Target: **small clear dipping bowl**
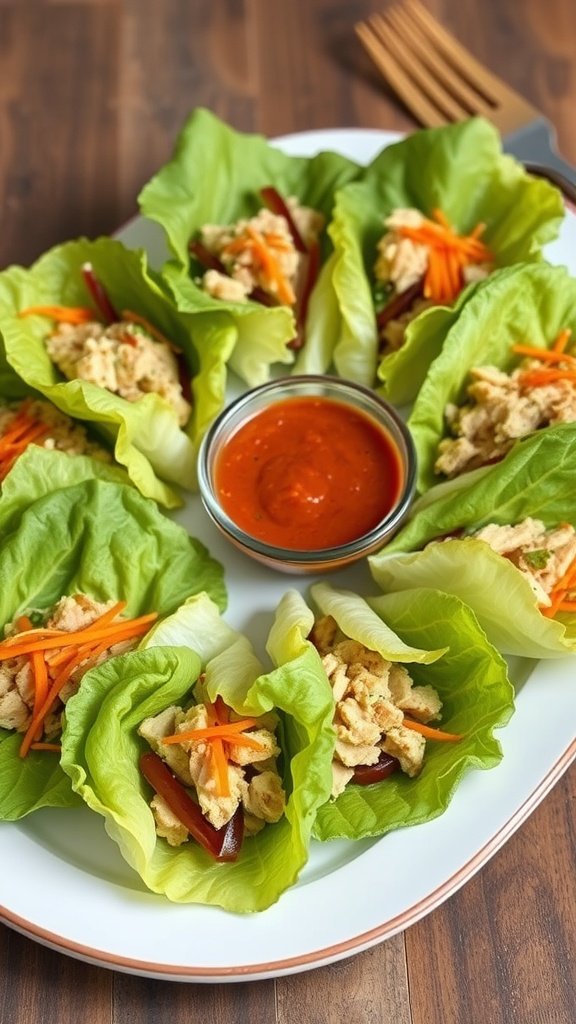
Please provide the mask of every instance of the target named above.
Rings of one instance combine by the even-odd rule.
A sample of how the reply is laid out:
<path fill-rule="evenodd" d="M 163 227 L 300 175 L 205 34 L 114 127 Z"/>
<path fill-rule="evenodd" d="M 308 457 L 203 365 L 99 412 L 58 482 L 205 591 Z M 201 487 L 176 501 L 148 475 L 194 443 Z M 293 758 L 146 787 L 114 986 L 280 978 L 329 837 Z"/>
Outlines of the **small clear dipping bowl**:
<path fill-rule="evenodd" d="M 337 377 L 318 375 L 302 375 L 277 379 L 249 391 L 231 403 L 215 420 L 204 437 L 199 452 L 198 475 L 201 498 L 208 515 L 228 540 L 248 556 L 276 570 L 296 574 L 318 574 L 342 568 L 380 549 L 394 534 L 406 516 L 414 494 L 416 479 L 416 453 L 410 433 L 396 410 L 370 389 Z M 393 505 L 372 528 L 347 542 L 328 547 L 319 547 L 312 550 L 278 546 L 253 536 L 235 522 L 233 516 L 223 508 L 217 483 L 218 463 L 222 453 L 230 441 L 248 422 L 276 403 L 283 403 L 292 398 L 318 398 L 342 405 L 368 419 L 373 427 L 383 434 L 395 454 L 399 481 Z"/>

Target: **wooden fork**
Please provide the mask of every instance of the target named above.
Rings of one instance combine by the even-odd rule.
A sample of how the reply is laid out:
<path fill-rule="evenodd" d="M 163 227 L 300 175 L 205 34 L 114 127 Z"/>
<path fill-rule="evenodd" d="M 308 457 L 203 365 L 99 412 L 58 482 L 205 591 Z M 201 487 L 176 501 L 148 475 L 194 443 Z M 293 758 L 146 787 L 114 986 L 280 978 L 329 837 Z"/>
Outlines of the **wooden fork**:
<path fill-rule="evenodd" d="M 427 127 L 435 127 L 476 115 L 482 116 L 493 122 L 503 136 L 505 150 L 531 163 L 531 170 L 537 168 L 546 171 L 545 175 L 562 187 L 561 174 L 576 187 L 576 171 L 559 156 L 555 149 L 553 128 L 542 113 L 481 64 L 448 32 L 441 26 L 418 0 L 402 0 L 381 14 L 374 14 L 354 27 L 364 47 L 385 79 L 420 123 Z M 572 200 L 576 202 L 576 192 L 573 187 L 566 190 Z"/>

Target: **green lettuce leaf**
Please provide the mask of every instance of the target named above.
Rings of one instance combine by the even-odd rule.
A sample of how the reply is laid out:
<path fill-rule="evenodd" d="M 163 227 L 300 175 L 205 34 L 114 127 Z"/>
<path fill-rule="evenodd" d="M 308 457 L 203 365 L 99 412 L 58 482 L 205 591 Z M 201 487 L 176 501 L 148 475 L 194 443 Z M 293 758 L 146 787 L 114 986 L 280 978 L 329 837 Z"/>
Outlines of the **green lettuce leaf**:
<path fill-rule="evenodd" d="M 309 841 L 318 806 L 326 800 L 331 784 L 330 764 L 333 741 L 331 691 L 312 651 L 305 652 L 292 664 L 264 674 L 246 639 L 219 620 L 216 606 L 200 595 L 171 617 L 167 634 L 159 625 L 155 641 L 178 640 L 204 648 L 199 658 L 188 647 L 156 646 L 110 661 L 88 674 L 78 694 L 67 703 L 62 763 L 85 802 L 105 817 L 107 831 L 149 888 L 174 901 L 213 904 L 235 912 L 259 911 L 271 905 L 297 878 L 308 857 Z M 156 836 L 147 787 L 138 773 L 138 756 L 149 747 L 136 733 L 140 721 L 172 704 L 190 703 L 192 685 L 201 670 L 206 673 L 205 685 L 212 700 L 218 694 L 240 714 L 260 715 L 274 708 L 280 715 L 283 773 L 288 799 L 284 818 L 244 841 L 238 861 L 219 865 L 194 841 L 174 849 Z M 241 655 L 249 654 L 249 668 Z"/>
<path fill-rule="evenodd" d="M 139 197 L 141 213 L 164 228 L 173 258 L 161 271 L 180 309 L 189 312 L 208 312 L 221 316 L 234 331 L 236 340 L 229 361 L 230 366 L 248 385 L 255 386 L 268 379 L 271 363 L 292 363 L 294 354 L 285 346 L 295 335 L 294 317 L 288 307 L 267 307 L 251 302 L 230 302 L 214 299 L 202 290 L 194 280 L 202 271 L 196 263 L 191 264 L 188 243 L 204 224 L 231 224 L 243 217 L 253 216 L 263 205 L 258 194 L 262 187 L 273 186 L 285 197 L 296 196 L 300 203 L 322 212 L 329 221 L 335 191 L 359 174 L 359 166 L 335 153 L 322 153 L 312 158 L 288 156 L 272 146 L 261 136 L 236 132 L 207 110 L 199 108 L 189 117 L 178 138 L 173 158 L 145 186 Z M 324 305 L 311 302 L 306 331 L 308 345 L 322 344 L 324 323 Z M 317 287 L 327 298 L 331 296 L 330 276 L 323 273 Z M 331 248 L 327 236 L 323 241 L 323 259 L 327 259 Z"/>
<path fill-rule="evenodd" d="M 0 329 L 6 361 L 11 371 L 7 376 L 0 375 L 6 397 L 17 397 L 17 376 L 28 389 L 35 389 L 68 415 L 92 426 L 114 450 L 114 454 L 140 492 L 171 508 L 183 503 L 169 483 L 176 483 L 193 490 L 196 484 L 196 451 L 203 432 L 224 404 L 225 366 L 233 343 L 232 330 L 226 325 L 217 325 L 212 317 L 179 313 L 148 267 L 145 252 L 127 250 L 120 242 L 105 238 L 94 241 L 83 239 L 61 245 L 44 254 L 30 269 L 14 266 L 0 273 Z M 145 317 L 181 350 L 194 395 L 193 411 L 186 429 L 181 429 L 171 405 L 153 392 L 133 403 L 93 383 L 79 380 L 65 381 L 48 356 L 43 342 L 53 323 L 45 316 L 18 317 L 19 310 L 38 305 L 93 305 L 80 275 L 83 262 L 91 262 L 117 310 L 130 309 Z"/>
<path fill-rule="evenodd" d="M 488 769 L 498 764 L 502 756 L 500 744 L 494 737 L 494 729 L 504 726 L 513 713 L 513 693 L 504 660 L 488 642 L 473 613 L 456 598 L 432 589 L 416 589 L 409 592 L 368 599 L 371 607 L 407 644 L 425 647 L 448 646 L 445 655 L 431 664 L 410 664 L 410 675 L 418 685 L 430 684 L 436 689 L 443 703 L 441 728 L 463 736 L 458 743 L 427 742 L 422 772 L 413 780 L 399 771 L 380 783 L 363 786 L 349 784 L 339 797 L 320 808 L 314 833 L 321 839 L 356 838 L 381 835 L 395 829 L 431 820 L 445 810 L 460 780 L 472 768 Z"/>
<path fill-rule="evenodd" d="M 487 224 L 483 239 L 495 255 L 497 267 L 542 259 L 542 245 L 556 237 L 564 212 L 561 194 L 545 181 L 532 177 L 511 157 L 502 154 L 498 132 L 487 122 L 477 118 L 454 125 L 418 132 L 383 151 L 372 161 L 361 180 L 350 183 L 337 193 L 330 233 L 336 252 L 333 280 L 342 316 L 342 328 L 334 352 L 334 363 L 339 374 L 370 387 L 378 377 L 383 395 L 396 404 L 412 402 L 432 361 L 442 349 L 443 337 L 442 322 L 452 323 L 457 317 L 461 299 L 452 310 L 442 307 L 438 319 L 433 309 L 416 318 L 407 331 L 405 343 L 398 352 L 379 358 L 372 286 L 377 243 L 384 231 L 383 220 L 396 208 L 415 207 L 428 214 L 439 207 L 462 234 L 469 232 L 480 222 Z"/>
<path fill-rule="evenodd" d="M 464 735 L 459 743 L 428 742 L 423 770 L 415 780 L 397 772 L 381 783 L 364 786 L 349 784 L 340 796 L 321 805 L 313 834 L 321 840 L 340 838 L 356 839 L 385 834 L 392 829 L 433 819 L 445 809 L 459 780 L 472 767 L 488 768 L 497 764 L 503 755 L 492 731 L 508 722 L 513 710 L 513 697 L 505 662 L 487 640 L 472 612 L 458 599 L 429 588 L 384 597 L 364 598 L 322 583 L 311 586 L 311 599 L 320 613 L 333 615 L 343 633 L 382 655 L 385 659 L 409 664 L 409 672 L 417 684 L 432 684 L 443 702 L 441 728 Z M 267 647 L 275 663 L 288 663 L 309 648 L 319 657 L 308 639 L 316 615 L 299 593 L 290 590 L 280 602 Z"/>
<path fill-rule="evenodd" d="M 440 440 L 447 435 L 444 414 L 448 403 L 461 404 L 465 403 L 470 369 L 482 365 L 493 365 L 509 373 L 522 358 L 512 352 L 512 346 L 520 342 L 539 348 L 550 348 L 560 331 L 566 327 L 576 334 L 576 279 L 570 277 L 565 268 L 541 264 L 513 267 L 499 272 L 478 286 L 465 303 L 456 322 L 447 321 L 443 349 L 431 366 L 414 404 L 409 420 L 409 426 L 416 446 L 418 459 L 418 489 L 424 491 L 442 479 L 434 470 Z M 439 321 L 443 314 L 440 309 L 437 315 Z"/>
<path fill-rule="evenodd" d="M 542 615 L 529 583 L 510 561 L 492 551 L 486 543 L 469 537 L 433 543 L 436 539 L 454 534 L 471 533 L 490 523 L 514 524 L 529 516 L 543 521 L 548 529 L 566 521 L 576 527 L 576 509 L 574 503 L 574 468 L 576 464 L 576 424 L 567 423 L 538 432 L 518 443 L 500 463 L 433 488 L 416 503 L 409 521 L 382 551 L 368 559 L 374 580 L 386 591 L 405 590 L 414 587 L 437 586 L 460 597 L 473 609 L 492 643 L 506 653 L 535 658 L 561 657 L 576 649 L 576 615 L 564 612 L 551 619 Z"/>
<path fill-rule="evenodd" d="M 155 610 L 162 616 L 172 613 L 193 593 L 205 591 L 223 608 L 226 602 L 222 567 L 210 557 L 203 545 L 189 537 L 185 530 L 162 515 L 153 502 L 143 498 L 133 487 L 89 477 L 67 484 L 63 476 L 54 481 L 60 487 L 49 491 L 43 459 L 38 472 L 38 461 L 22 457 L 13 469 L 0 498 L 0 527 L 4 539 L 0 550 L 0 628 L 27 609 L 49 609 L 61 596 L 83 591 L 99 601 L 126 600 L 126 615 L 134 616 Z M 38 808 L 47 806 L 72 807 L 79 802 L 63 775 L 56 756 L 32 750 L 24 761 L 18 754 L 22 736 L 0 728 L 0 820 L 15 820 Z M 37 485 L 36 500 L 32 500 L 32 481 L 19 493 L 16 475 L 23 477 L 28 467 Z M 80 460 L 67 459 L 77 475 Z"/>

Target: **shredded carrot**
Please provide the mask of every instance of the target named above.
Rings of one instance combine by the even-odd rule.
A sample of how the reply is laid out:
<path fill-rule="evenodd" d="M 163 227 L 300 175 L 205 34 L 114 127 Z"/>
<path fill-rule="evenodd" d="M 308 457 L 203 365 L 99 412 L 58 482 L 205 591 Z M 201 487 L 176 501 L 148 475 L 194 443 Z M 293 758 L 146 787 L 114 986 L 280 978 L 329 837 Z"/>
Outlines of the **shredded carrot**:
<path fill-rule="evenodd" d="M 439 304 L 451 304 L 465 285 L 464 269 L 468 264 L 494 263 L 494 258 L 491 252 L 479 237 L 485 229 L 485 224 L 478 224 L 468 236 L 462 236 L 457 234 L 442 210 L 435 209 L 432 214 L 433 220 L 425 218 L 420 226 L 414 227 L 401 225 L 396 229 L 401 236 L 426 246 L 429 250 L 427 270 L 424 281 L 424 296 Z"/>
<path fill-rule="evenodd" d="M 565 349 L 571 337 L 572 333 L 571 329 L 565 328 L 560 332 L 553 345 L 553 350 L 556 352 L 564 352 Z"/>
<path fill-rule="evenodd" d="M 98 619 L 89 626 L 79 630 L 61 633 L 41 639 L 27 639 L 28 633 L 19 634 L 0 642 L 0 661 L 37 650 L 43 651 L 85 643 L 90 641 L 109 640 L 109 646 L 147 631 L 147 627 L 157 618 L 157 613 L 151 613 L 132 619 L 120 620 L 116 622 L 108 622 L 101 626 Z"/>
<path fill-rule="evenodd" d="M 34 742 L 29 749 L 35 750 L 61 752 L 61 746 L 60 744 L 45 742 Z"/>
<path fill-rule="evenodd" d="M 192 740 L 200 740 L 225 737 L 239 733 L 256 725 L 257 721 L 253 718 L 247 718 L 234 722 L 214 725 L 204 728 L 200 728 L 182 732 L 168 736 L 163 738 L 162 742 L 170 744 Z"/>
<path fill-rule="evenodd" d="M 553 617 L 560 610 L 574 610 L 576 603 L 573 608 L 569 607 L 571 602 L 565 598 L 576 586 L 576 557 L 567 568 L 563 575 L 554 585 L 549 595 L 551 603 L 549 606 L 540 606 L 540 610 L 543 615 L 547 617 Z"/>
<path fill-rule="evenodd" d="M 18 457 L 24 452 L 28 445 L 45 437 L 49 434 L 50 430 L 49 426 L 33 418 L 29 413 L 30 402 L 26 402 L 9 422 L 8 427 L 0 439 L 0 481 L 4 479 Z"/>
<path fill-rule="evenodd" d="M 15 657 L 29 655 L 34 681 L 34 705 L 31 718 L 20 747 L 20 756 L 25 757 L 34 744 L 40 739 L 46 718 L 53 709 L 64 687 L 79 666 L 83 665 L 86 671 L 97 663 L 104 652 L 117 643 L 138 637 L 148 630 L 150 623 L 156 620 L 157 614 L 153 613 L 132 619 L 114 621 L 115 617 L 126 608 L 126 602 L 117 602 L 88 626 L 79 630 L 69 631 L 29 628 L 0 642 L 0 661 Z M 31 621 L 26 617 L 20 617 L 18 624 L 28 625 Z"/>
<path fill-rule="evenodd" d="M 576 370 L 547 369 L 537 370 L 529 370 L 520 374 L 518 379 L 522 385 L 529 388 L 543 386 L 547 384 L 562 380 L 576 381 Z"/>
<path fill-rule="evenodd" d="M 553 348 L 550 350 L 537 348 L 533 346 L 520 344 L 512 345 L 512 351 L 517 354 L 531 357 L 543 362 L 556 363 L 566 363 L 572 366 L 576 366 L 576 357 L 567 354 L 563 351 L 556 350 Z"/>
<path fill-rule="evenodd" d="M 214 704 L 206 702 L 207 717 L 210 723 L 207 727 L 189 730 L 163 737 L 162 742 L 169 745 L 186 742 L 204 742 L 208 744 L 210 755 L 210 765 L 216 786 L 216 792 L 219 797 L 230 796 L 229 781 L 229 748 L 235 746 L 262 752 L 266 748 L 260 741 L 244 731 L 257 725 L 257 719 L 250 717 L 233 721 L 229 721 L 230 711 L 219 695 Z"/>
<path fill-rule="evenodd" d="M 419 733 L 425 737 L 434 740 L 452 742 L 457 742 L 464 737 L 460 734 L 454 734 L 437 729 L 411 719 L 404 717 L 403 724 L 408 728 Z"/>
<path fill-rule="evenodd" d="M 245 233 L 234 238 L 224 247 L 223 252 L 231 255 L 235 255 L 247 251 L 251 252 L 261 274 L 266 288 L 275 293 L 282 304 L 293 305 L 296 301 L 296 296 L 290 282 L 283 273 L 274 253 L 274 248 L 282 252 L 286 247 L 283 239 L 280 246 L 273 242 L 276 236 L 272 233 L 265 235 L 256 230 L 248 223 Z"/>
<path fill-rule="evenodd" d="M 32 306 L 18 312 L 19 317 L 25 317 L 33 315 L 40 315 L 48 317 L 62 323 L 74 324 L 74 325 L 87 323 L 92 321 L 96 321 L 100 318 L 92 310 L 86 307 L 71 307 L 56 305 L 41 306 Z"/>

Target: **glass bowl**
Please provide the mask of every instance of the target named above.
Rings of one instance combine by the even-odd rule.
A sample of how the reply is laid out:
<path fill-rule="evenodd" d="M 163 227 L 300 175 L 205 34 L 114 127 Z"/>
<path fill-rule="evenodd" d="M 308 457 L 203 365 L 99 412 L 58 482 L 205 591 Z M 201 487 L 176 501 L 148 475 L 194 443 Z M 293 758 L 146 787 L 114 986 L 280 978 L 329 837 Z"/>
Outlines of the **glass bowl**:
<path fill-rule="evenodd" d="M 389 540 L 405 518 L 415 491 L 416 455 L 411 435 L 396 410 L 371 390 L 338 377 L 305 375 L 279 378 L 251 390 L 232 402 L 215 420 L 204 437 L 199 452 L 198 477 L 201 497 L 208 515 L 229 541 L 249 556 L 277 570 L 289 573 L 315 574 L 339 569 L 378 550 Z M 369 466 L 362 467 L 363 454 L 354 455 L 350 445 L 358 429 L 365 450 L 374 445 Z M 347 503 L 361 512 L 364 522 L 357 526 L 347 522 Z M 237 480 L 230 486 L 224 475 L 233 465 Z M 316 412 L 331 419 L 327 425 L 315 423 Z M 283 429 L 273 454 L 270 438 Z M 245 498 L 254 506 L 249 516 L 243 511 Z M 376 494 L 382 488 L 386 496 L 378 506 Z M 290 451 L 298 435 L 300 451 Z M 265 421 L 273 417 L 272 427 Z M 286 531 L 293 535 L 283 540 Z"/>

